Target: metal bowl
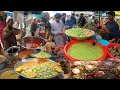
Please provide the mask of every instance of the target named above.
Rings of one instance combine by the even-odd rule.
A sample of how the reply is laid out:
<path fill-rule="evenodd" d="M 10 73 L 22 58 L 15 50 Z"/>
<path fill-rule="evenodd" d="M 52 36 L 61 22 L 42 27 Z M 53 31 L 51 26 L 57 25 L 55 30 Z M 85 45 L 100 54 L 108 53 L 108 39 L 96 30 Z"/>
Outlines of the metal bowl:
<path fill-rule="evenodd" d="M 5 51 L 6 54 L 11 56 L 11 55 L 16 57 L 17 55 L 18 57 L 18 52 L 20 51 L 20 47 L 16 46 L 13 46 L 9 48 Z M 13 51 L 11 50 L 14 49 L 12 50 L 17 49 L 17 51 L 13 52 L 9 52 L 11 51 L 9 50 Z"/>
<path fill-rule="evenodd" d="M 23 64 L 27 62 L 35 61 L 39 59 L 35 58 L 28 58 L 30 59 L 26 59 L 25 61 L 19 61 L 14 65 L 14 69 L 16 72 L 16 68 Z M 25 76 L 18 72 L 15 73 L 17 73 L 21 76 L 27 79 L 40 79 L 38 78 L 30 78 Z M 63 74 L 63 72 L 61 72 L 56 75 L 50 78 L 45 78 L 47 79 L 51 79 L 58 76 Z M 52 61 L 53 62 L 55 62 L 49 59 L 46 59 Z"/>
<path fill-rule="evenodd" d="M 45 46 L 46 42 L 45 41 L 42 37 L 29 36 L 28 37 L 24 37 L 21 42 L 21 44 L 20 42 L 21 47 L 28 49 L 38 49 L 36 48 L 32 48 L 26 47 L 26 42 L 33 41 L 37 41 L 42 43 L 42 46 Z"/>
<path fill-rule="evenodd" d="M 72 39 L 75 40 L 86 40 L 92 37 L 93 35 L 94 37 L 95 32 L 91 30 L 90 31 L 92 32 L 91 36 L 85 37 L 76 37 L 68 35 L 66 32 L 64 33 Z"/>
<path fill-rule="evenodd" d="M 31 54 L 32 59 L 33 58 L 44 59 L 49 59 L 53 57 L 52 55 L 53 54 L 45 51 L 44 50 L 45 53 L 50 55 L 50 57 L 48 58 L 40 58 L 36 57 Z M 38 54 L 40 52 L 37 52 L 33 54 Z"/>
<path fill-rule="evenodd" d="M 15 73 L 13 68 L 7 68 L 0 71 L 0 78 L 1 80 L 1 76 L 4 72 L 9 71 L 13 71 L 13 74 L 17 74 L 16 71 Z M 19 74 L 18 73 L 18 77 L 17 80 L 19 78 Z"/>

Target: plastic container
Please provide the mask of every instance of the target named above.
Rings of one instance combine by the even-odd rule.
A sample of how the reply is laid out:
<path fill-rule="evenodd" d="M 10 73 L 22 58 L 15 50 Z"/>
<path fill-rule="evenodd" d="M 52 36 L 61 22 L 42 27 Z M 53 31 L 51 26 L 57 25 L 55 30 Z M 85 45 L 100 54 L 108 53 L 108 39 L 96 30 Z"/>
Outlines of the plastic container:
<path fill-rule="evenodd" d="M 107 47 L 107 49 L 108 57 L 112 58 L 116 58 L 113 56 L 112 55 L 109 51 L 108 48 L 116 46 L 120 46 L 120 44 L 116 43 L 110 43 Z"/>
<path fill-rule="evenodd" d="M 67 59 L 71 61 L 81 61 L 79 60 L 78 60 L 72 57 L 67 54 L 67 50 L 70 49 L 68 48 L 74 44 L 78 43 L 83 42 L 93 43 L 95 41 L 93 40 L 85 40 L 83 41 L 72 41 L 65 45 L 64 50 L 64 54 Z M 98 60 L 104 60 L 107 56 L 107 48 L 100 44 L 101 43 L 95 43 L 98 45 L 103 49 L 104 53 L 102 57 L 97 59 Z"/>
<path fill-rule="evenodd" d="M 99 34 L 95 34 L 92 38 L 95 40 L 98 40 L 103 38 L 99 35 Z"/>
<path fill-rule="evenodd" d="M 104 46 L 106 46 L 110 44 L 109 41 L 108 41 L 104 39 L 101 39 L 97 41 Z"/>

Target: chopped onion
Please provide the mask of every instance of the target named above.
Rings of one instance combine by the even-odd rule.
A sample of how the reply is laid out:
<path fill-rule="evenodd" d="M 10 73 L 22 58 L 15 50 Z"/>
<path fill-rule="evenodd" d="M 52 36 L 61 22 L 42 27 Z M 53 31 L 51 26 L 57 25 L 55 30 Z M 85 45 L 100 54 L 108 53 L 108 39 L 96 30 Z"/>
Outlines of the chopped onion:
<path fill-rule="evenodd" d="M 80 70 L 76 68 L 72 69 L 72 71 L 75 75 L 76 74 L 80 73 Z"/>
<path fill-rule="evenodd" d="M 81 63 L 80 61 L 76 61 L 76 63 L 75 61 L 73 65 L 77 66 L 82 64 Z"/>
<path fill-rule="evenodd" d="M 86 65 L 85 68 L 86 70 L 90 70 L 94 67 L 90 65 Z"/>

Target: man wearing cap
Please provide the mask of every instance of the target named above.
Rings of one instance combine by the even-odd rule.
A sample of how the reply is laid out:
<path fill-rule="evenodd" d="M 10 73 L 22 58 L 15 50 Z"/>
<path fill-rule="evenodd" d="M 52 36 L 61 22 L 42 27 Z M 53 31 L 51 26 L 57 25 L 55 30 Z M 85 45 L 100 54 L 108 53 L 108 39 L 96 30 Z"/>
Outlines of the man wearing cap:
<path fill-rule="evenodd" d="M 51 25 L 52 28 L 51 31 L 54 36 L 54 38 L 56 45 L 60 46 L 64 46 L 66 42 L 66 38 L 64 33 L 65 27 L 61 20 L 60 21 L 61 17 L 61 14 L 57 13 L 56 13 L 54 17 L 55 17 L 55 21 L 52 22 Z"/>

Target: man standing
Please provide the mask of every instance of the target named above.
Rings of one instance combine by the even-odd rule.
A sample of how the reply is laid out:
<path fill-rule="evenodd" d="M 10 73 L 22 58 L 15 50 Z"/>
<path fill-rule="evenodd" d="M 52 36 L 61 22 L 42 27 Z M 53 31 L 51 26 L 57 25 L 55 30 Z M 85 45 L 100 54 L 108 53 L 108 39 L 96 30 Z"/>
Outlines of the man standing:
<path fill-rule="evenodd" d="M 15 35 L 19 34 L 19 31 L 13 30 L 13 19 L 9 19 L 7 22 L 7 24 L 5 28 L 3 29 L 3 33 L 4 47 L 5 51 L 6 50 L 10 47 L 12 46 L 16 46 L 17 44 Z"/>
<path fill-rule="evenodd" d="M 118 33 L 119 27 L 119 26 L 115 20 L 114 21 L 115 16 L 115 12 L 111 12 L 113 11 L 109 12 L 108 13 L 108 17 L 109 21 L 104 25 L 102 26 L 102 30 L 99 32 L 104 35 L 103 39 L 110 40 L 116 37 Z"/>
<path fill-rule="evenodd" d="M 86 20 L 83 13 L 82 14 L 81 12 L 80 17 L 78 21 L 79 27 L 81 27 L 81 28 L 85 26 L 86 22 Z"/>
<path fill-rule="evenodd" d="M 31 32 L 31 34 L 33 37 L 36 31 L 38 26 L 36 22 L 36 20 L 35 18 L 31 26 L 31 31 L 30 29 Z"/>
<path fill-rule="evenodd" d="M 54 17 L 55 17 L 55 21 L 52 22 L 51 25 L 52 28 L 51 31 L 54 36 L 54 38 L 56 45 L 60 46 L 64 46 L 66 42 L 65 34 L 64 33 L 65 27 L 61 20 L 60 21 L 61 17 L 61 14 L 57 13 L 56 13 Z"/>
<path fill-rule="evenodd" d="M 76 21 L 75 14 L 76 13 L 72 13 L 71 16 L 70 21 L 72 25 L 72 28 L 74 28 L 77 23 Z"/>
<path fill-rule="evenodd" d="M 119 43 L 120 45 L 120 31 L 119 29 L 117 36 L 111 40 L 108 41 L 111 43 Z"/>
<path fill-rule="evenodd" d="M 76 25 L 78 25 L 79 15 L 80 14 L 76 14 L 76 18 L 75 16 L 76 20 Z"/>
<path fill-rule="evenodd" d="M 61 19 L 61 20 L 65 26 L 66 20 L 66 13 L 63 13 Z"/>

